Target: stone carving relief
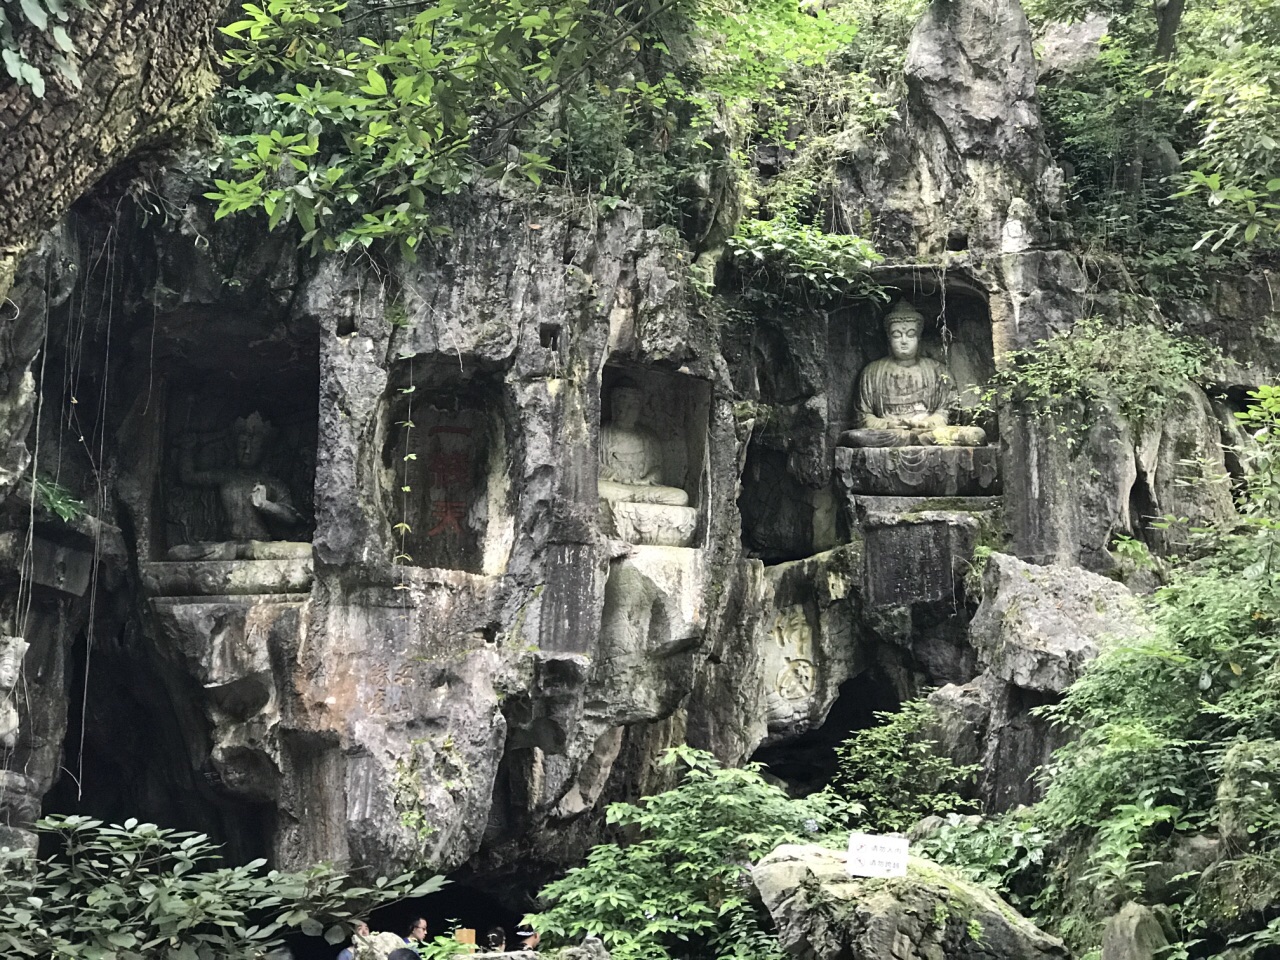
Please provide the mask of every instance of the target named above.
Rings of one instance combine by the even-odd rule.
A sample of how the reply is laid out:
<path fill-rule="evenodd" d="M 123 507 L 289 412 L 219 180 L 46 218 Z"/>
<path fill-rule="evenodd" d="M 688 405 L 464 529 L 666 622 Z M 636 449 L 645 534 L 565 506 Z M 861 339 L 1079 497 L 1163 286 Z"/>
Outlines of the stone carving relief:
<path fill-rule="evenodd" d="M 388 506 L 399 563 L 482 573 L 485 567 L 486 540 L 491 510 L 488 479 L 492 439 L 489 415 L 478 400 L 469 399 L 451 404 L 443 397 L 392 410 L 397 425 L 388 458 L 395 474 Z M 411 422 L 406 441 L 404 423 Z"/>
<path fill-rule="evenodd" d="M 663 443 L 653 429 L 641 421 L 646 395 L 633 381 L 621 380 L 606 392 L 612 417 L 601 424 L 599 443 L 599 475 L 598 486 L 603 524 L 614 536 L 632 543 L 682 547 L 691 545 L 697 532 L 698 510 L 689 506 L 690 498 L 687 490 L 669 483 L 667 458 Z"/>
<path fill-rule="evenodd" d="M 180 482 L 187 488 L 206 488 L 215 490 L 221 511 L 220 540 L 198 540 L 173 546 L 167 554 L 170 560 L 290 559 L 310 556 L 310 543 L 289 539 L 306 521 L 294 506 L 288 485 L 267 471 L 263 464 L 264 454 L 273 434 L 273 426 L 256 411 L 235 421 L 232 430 L 233 464 L 219 466 L 197 466 L 196 447 L 202 438 L 192 435 L 184 436 L 179 465 Z"/>
<path fill-rule="evenodd" d="M 17 637 L 0 637 L 0 702 L 0 745 L 7 754 L 16 749 L 20 724 L 20 715 L 18 709 L 15 690 L 20 676 L 24 657 L 29 645 L 24 639 Z"/>
<path fill-rule="evenodd" d="M 785 725 L 808 713 L 809 701 L 817 687 L 817 670 L 813 660 L 814 634 L 805 605 L 796 604 L 779 610 L 769 633 L 772 642 L 766 647 L 764 669 L 766 707 L 771 728 Z"/>

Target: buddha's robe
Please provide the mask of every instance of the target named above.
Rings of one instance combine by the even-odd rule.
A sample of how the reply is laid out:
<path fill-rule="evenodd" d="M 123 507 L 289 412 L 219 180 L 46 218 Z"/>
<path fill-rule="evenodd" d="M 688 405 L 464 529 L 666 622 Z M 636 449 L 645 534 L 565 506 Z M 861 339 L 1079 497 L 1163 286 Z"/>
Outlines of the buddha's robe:
<path fill-rule="evenodd" d="M 855 406 L 855 428 L 841 433 L 840 442 L 846 445 L 875 447 L 921 445 L 951 445 L 976 446 L 985 443 L 985 433 L 978 427 L 948 426 L 950 411 L 957 399 L 955 386 L 945 365 L 931 358 L 923 357 L 910 364 L 891 358 L 884 358 L 867 365 L 861 374 Z"/>

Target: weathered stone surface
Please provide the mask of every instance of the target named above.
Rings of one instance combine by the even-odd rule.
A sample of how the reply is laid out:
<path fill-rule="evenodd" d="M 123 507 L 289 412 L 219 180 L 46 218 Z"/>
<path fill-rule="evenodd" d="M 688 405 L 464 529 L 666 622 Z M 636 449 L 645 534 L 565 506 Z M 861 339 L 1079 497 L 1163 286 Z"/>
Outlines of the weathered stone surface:
<path fill-rule="evenodd" d="M 1072 73 L 1086 68 L 1096 60 L 1101 50 L 1100 40 L 1107 34 L 1110 27 L 1110 18 L 1104 14 L 1092 12 L 1079 21 L 1055 22 L 1046 25 L 1039 38 L 1038 51 L 1039 72 L 1042 77 L 1054 73 Z"/>
<path fill-rule="evenodd" d="M 970 636 L 981 658 L 995 677 L 1022 689 L 1060 694 L 1078 677 L 1084 665 L 1096 655 L 1102 642 L 1137 638 L 1146 630 L 1137 601 L 1122 585 L 1079 569 L 1034 566 L 1003 554 L 991 554 L 983 575 L 983 600 L 970 626 Z"/>
<path fill-rule="evenodd" d="M 1102 960 L 1153 960 L 1162 955 L 1169 944 L 1158 920 L 1149 907 L 1130 901 L 1108 920 L 1104 929 L 1102 949 Z"/>
<path fill-rule="evenodd" d="M 885 880 L 848 877 L 843 853 L 820 847 L 782 845 L 752 868 L 752 882 L 778 928 L 784 950 L 798 960 L 943 960 L 990 958 L 994 960 L 1045 960 L 1070 957 L 1062 943 L 1039 930 L 992 894 L 959 878 L 947 869 L 912 858 L 906 877 Z"/>
<path fill-rule="evenodd" d="M 963 580 L 971 564 L 975 546 L 995 529 L 998 501 L 976 498 L 953 499 L 856 497 L 855 502 L 856 515 L 864 534 L 865 573 L 864 588 L 870 606 L 892 606 L 931 601 L 964 602 Z"/>
<path fill-rule="evenodd" d="M 1001 419 L 1002 439 L 1007 446 L 1009 462 L 1023 465 L 1006 478 L 1006 517 L 1014 554 L 1036 563 L 1078 564 L 1097 572 L 1109 571 L 1115 563 L 1107 549 L 1119 534 L 1147 541 L 1155 549 L 1176 550 L 1176 535 L 1154 529 L 1151 522 L 1166 515 L 1186 516 L 1195 524 L 1213 523 L 1233 513 L 1219 418 L 1201 388 L 1187 382 L 1172 397 L 1162 413 L 1135 428 L 1112 403 L 1100 402 L 1076 412 L 1071 422 L 1007 416 Z"/>
<path fill-rule="evenodd" d="M 841 489 L 850 494 L 902 496 L 986 496 L 1000 493 L 999 460 L 997 448 L 987 446 L 971 447 L 919 446 L 915 447 L 839 447 L 834 454 Z"/>
<path fill-rule="evenodd" d="M 163 562 L 142 563 L 140 569 L 143 589 L 152 596 L 198 596 L 272 594 L 295 594 L 309 592 L 313 577 L 311 559 L 299 560 L 242 560 Z"/>
<path fill-rule="evenodd" d="M 1223 758 L 1217 795 L 1218 825 L 1221 841 L 1225 849 L 1238 853 L 1249 849 L 1256 841 L 1250 830 L 1251 825 L 1256 825 L 1260 812 L 1271 804 L 1280 786 L 1280 744 L 1272 740 L 1235 742 L 1227 751 Z"/>

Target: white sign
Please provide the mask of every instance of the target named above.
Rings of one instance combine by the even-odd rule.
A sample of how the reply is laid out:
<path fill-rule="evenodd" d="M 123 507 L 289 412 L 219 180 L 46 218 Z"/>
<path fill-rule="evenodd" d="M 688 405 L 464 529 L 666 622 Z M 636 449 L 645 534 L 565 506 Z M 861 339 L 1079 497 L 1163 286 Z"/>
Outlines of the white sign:
<path fill-rule="evenodd" d="M 847 861 L 847 872 L 853 876 L 876 877 L 893 877 L 907 875 L 908 841 L 905 837 L 879 836 L 853 832 L 850 836 Z"/>

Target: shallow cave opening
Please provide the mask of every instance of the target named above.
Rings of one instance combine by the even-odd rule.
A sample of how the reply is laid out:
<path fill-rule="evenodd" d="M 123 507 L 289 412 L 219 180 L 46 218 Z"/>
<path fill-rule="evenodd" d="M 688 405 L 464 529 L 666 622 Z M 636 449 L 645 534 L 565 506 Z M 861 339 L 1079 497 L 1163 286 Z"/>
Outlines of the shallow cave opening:
<path fill-rule="evenodd" d="M 226 862 L 239 864 L 267 855 L 273 823 L 271 808 L 243 801 L 220 789 L 216 772 L 195 767 L 188 738 L 203 732 L 203 717 L 191 712 L 194 696 L 182 697 L 153 661 L 128 642 L 134 631 L 127 625 L 115 635 L 98 635 L 91 644 L 84 632 L 76 639 L 68 669 L 70 696 L 61 775 L 43 800 L 45 814 L 82 814 L 116 824 L 132 818 L 174 829 L 202 832 L 221 845 Z"/>
<path fill-rule="evenodd" d="M 832 781 L 837 771 L 836 749 L 858 731 L 870 728 L 876 724 L 875 712 L 897 710 L 899 703 L 892 684 L 877 669 L 872 668 L 841 684 L 837 698 L 821 726 L 793 739 L 765 746 L 756 751 L 751 760 L 764 764 L 767 773 L 785 783 L 791 796 L 802 797 L 817 792 Z"/>
<path fill-rule="evenodd" d="M 440 891 L 425 897 L 408 899 L 376 909 L 369 915 L 368 922 L 372 932 L 391 932 L 405 938 L 418 918 L 426 919 L 429 939 L 457 928 L 475 930 L 477 942 L 483 942 L 486 932 L 494 927 L 503 927 L 508 943 L 514 945 L 522 914 L 512 911 L 492 895 L 471 882 L 450 882 Z M 321 937 L 309 937 L 298 934 L 289 938 L 288 945 L 296 960 L 333 960 L 344 944 L 327 945 Z"/>

